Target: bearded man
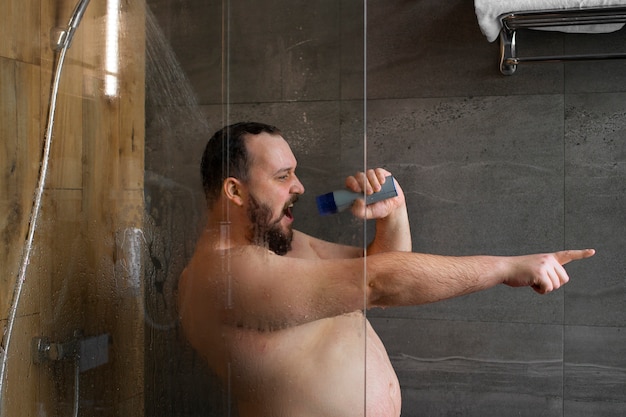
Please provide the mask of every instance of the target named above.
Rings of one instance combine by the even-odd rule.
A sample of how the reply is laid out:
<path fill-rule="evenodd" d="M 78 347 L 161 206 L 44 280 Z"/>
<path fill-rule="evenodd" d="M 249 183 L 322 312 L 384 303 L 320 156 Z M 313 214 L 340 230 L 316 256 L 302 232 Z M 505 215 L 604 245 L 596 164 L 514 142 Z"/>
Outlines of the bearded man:
<path fill-rule="evenodd" d="M 400 387 L 384 346 L 362 313 L 364 308 L 425 304 L 482 290 L 501 284 L 517 287 L 531 287 L 540 294 L 555 290 L 570 280 L 562 264 L 594 255 L 592 249 L 508 257 L 482 256 L 450 257 L 413 253 L 405 197 L 399 184 L 395 183 L 398 196 L 369 205 L 359 198 L 351 208 L 355 217 L 376 220 L 376 235 L 366 249 L 326 242 L 293 229 L 294 218 L 292 207 L 305 188 L 296 176 L 297 160 L 278 128 L 261 123 L 239 123 L 222 128 L 207 143 L 201 167 L 208 208 L 208 223 L 197 244 L 194 255 L 179 281 L 179 307 L 181 324 L 190 343 L 230 388 L 240 417 L 399 417 L 401 406 Z M 380 190 L 390 173 L 378 167 L 346 178 L 346 187 L 355 192 L 369 195 Z"/>

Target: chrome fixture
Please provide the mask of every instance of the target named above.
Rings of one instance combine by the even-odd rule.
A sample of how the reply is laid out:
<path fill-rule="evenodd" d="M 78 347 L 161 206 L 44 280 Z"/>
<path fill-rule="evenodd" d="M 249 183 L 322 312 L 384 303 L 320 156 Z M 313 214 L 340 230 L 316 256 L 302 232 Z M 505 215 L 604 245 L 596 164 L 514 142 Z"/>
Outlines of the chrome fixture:
<path fill-rule="evenodd" d="M 54 50 L 58 51 L 65 48 L 70 48 L 75 32 L 77 29 L 88 5 L 91 0 L 80 0 L 75 7 L 66 29 L 58 28 L 52 28 L 51 38 L 52 46 Z"/>
<path fill-rule="evenodd" d="M 80 373 L 104 364 L 108 362 L 109 341 L 110 337 L 106 334 L 87 338 L 83 337 L 81 331 L 75 331 L 72 339 L 65 342 L 50 342 L 49 337 L 36 337 L 31 340 L 31 357 L 34 364 L 42 364 L 53 361 L 70 360 L 74 360 L 78 362 Z"/>

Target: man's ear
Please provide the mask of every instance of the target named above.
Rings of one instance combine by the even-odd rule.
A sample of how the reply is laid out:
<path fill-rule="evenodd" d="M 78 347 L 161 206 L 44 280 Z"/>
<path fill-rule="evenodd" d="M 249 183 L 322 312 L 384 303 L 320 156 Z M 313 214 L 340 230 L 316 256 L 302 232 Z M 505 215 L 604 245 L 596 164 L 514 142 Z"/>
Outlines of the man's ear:
<path fill-rule="evenodd" d="M 233 177 L 229 177 L 224 180 L 223 186 L 223 190 L 226 198 L 234 204 L 238 206 L 243 206 L 243 185 L 240 180 Z"/>

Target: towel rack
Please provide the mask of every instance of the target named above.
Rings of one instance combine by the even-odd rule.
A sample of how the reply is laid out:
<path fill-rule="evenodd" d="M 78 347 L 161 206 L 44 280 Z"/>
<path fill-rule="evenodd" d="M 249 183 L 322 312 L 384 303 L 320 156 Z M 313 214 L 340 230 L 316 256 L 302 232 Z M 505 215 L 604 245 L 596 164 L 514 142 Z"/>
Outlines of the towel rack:
<path fill-rule="evenodd" d="M 516 30 L 526 28 L 537 29 L 550 27 L 607 24 L 626 22 L 626 7 L 613 7 L 578 9 L 566 9 L 535 11 L 513 12 L 503 14 L 499 17 L 502 27 L 500 34 L 500 72 L 505 75 L 512 75 L 520 62 L 554 62 L 613 59 L 626 59 L 626 52 L 612 53 L 581 54 L 542 56 L 518 57 L 516 49 Z"/>

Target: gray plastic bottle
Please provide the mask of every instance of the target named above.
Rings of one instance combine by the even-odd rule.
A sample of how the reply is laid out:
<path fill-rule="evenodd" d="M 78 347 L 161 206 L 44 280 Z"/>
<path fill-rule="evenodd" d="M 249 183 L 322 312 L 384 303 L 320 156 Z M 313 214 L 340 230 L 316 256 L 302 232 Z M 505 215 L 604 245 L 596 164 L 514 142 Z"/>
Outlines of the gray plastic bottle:
<path fill-rule="evenodd" d="M 341 189 L 329 193 L 317 196 L 316 199 L 318 211 L 321 215 L 326 215 L 338 213 L 350 207 L 356 199 L 363 198 L 364 194 L 355 192 L 345 189 Z M 385 183 L 382 186 L 381 190 L 365 197 L 367 205 L 389 198 L 397 196 L 394 180 L 392 175 L 386 177 Z"/>

